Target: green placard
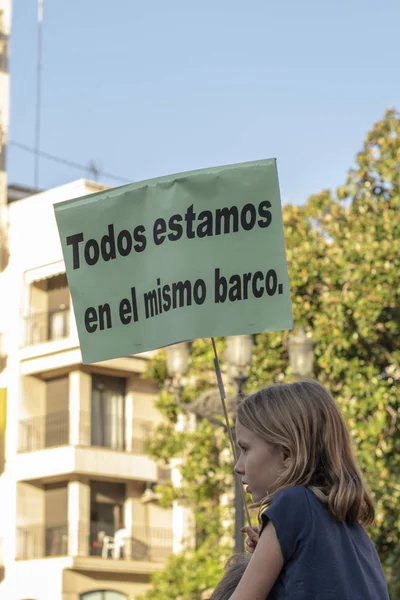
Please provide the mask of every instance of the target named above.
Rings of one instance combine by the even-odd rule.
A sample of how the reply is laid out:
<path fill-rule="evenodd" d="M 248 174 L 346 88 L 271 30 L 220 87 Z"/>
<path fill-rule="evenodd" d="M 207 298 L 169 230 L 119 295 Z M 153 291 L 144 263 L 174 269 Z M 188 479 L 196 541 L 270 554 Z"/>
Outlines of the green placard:
<path fill-rule="evenodd" d="M 275 160 L 263 160 L 178 174 L 127 185 L 56 204 L 55 211 L 84 362 L 90 363 L 146 351 L 189 339 L 264 332 L 292 328 L 292 312 L 286 260 L 278 179 Z"/>

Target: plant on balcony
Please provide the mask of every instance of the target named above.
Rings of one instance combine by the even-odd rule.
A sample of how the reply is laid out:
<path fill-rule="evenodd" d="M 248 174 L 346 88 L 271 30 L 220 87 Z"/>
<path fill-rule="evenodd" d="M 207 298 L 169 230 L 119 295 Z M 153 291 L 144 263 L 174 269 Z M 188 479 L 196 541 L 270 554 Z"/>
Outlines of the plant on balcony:
<path fill-rule="evenodd" d="M 376 523 L 370 530 L 385 569 L 393 600 L 400 600 L 400 429 L 399 425 L 400 399 L 400 113 L 390 109 L 368 134 L 345 183 L 335 194 L 325 190 L 313 196 L 302 206 L 285 206 L 283 213 L 295 324 L 311 330 L 315 343 L 315 377 L 330 389 L 340 404 L 355 441 L 361 463 L 375 498 L 377 509 Z M 178 491 L 169 486 L 161 487 L 164 505 L 170 505 L 177 496 L 193 508 L 199 534 L 197 549 L 173 557 L 165 569 L 154 577 L 153 588 L 146 597 L 159 600 L 199 600 L 206 589 L 214 586 L 220 577 L 227 552 L 232 552 L 233 544 L 220 544 L 223 516 L 217 505 L 217 496 L 231 485 L 229 460 L 221 458 L 221 451 L 229 445 L 221 430 L 201 421 L 196 433 L 185 434 L 174 432 L 177 409 L 173 397 L 162 392 L 158 405 L 168 419 L 168 425 L 162 427 L 148 449 L 158 459 L 182 458 L 183 485 Z M 293 378 L 287 363 L 287 331 L 257 335 L 248 390 L 255 389 L 274 381 L 289 381 Z M 212 360 L 209 342 L 200 340 L 192 345 L 193 362 L 185 397 L 191 399 L 210 383 Z M 161 384 L 166 376 L 161 352 L 152 365 L 152 372 Z"/>

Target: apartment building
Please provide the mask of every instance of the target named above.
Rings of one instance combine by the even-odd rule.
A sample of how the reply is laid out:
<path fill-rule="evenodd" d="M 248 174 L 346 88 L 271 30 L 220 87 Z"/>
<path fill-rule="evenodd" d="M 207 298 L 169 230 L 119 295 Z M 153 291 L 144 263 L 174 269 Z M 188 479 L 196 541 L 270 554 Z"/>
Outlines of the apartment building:
<path fill-rule="evenodd" d="M 9 66 L 9 42 L 11 26 L 11 0 L 0 0 L 0 227 L 2 218 L 2 207 L 7 203 L 7 198 L 6 149 L 8 136 L 9 120 L 9 89 L 10 85 Z M 1 238 L 1 228 L 0 230 L 0 240 Z M 0 255 L 0 262 L 2 257 Z"/>
<path fill-rule="evenodd" d="M 157 392 L 154 382 L 143 376 L 151 353 L 121 358 L 91 365 L 83 365 L 53 208 L 55 202 L 102 190 L 98 184 L 80 180 L 42 193 L 25 196 L 22 189 L 10 190 L 8 209 L 8 263 L 0 274 L 0 492 L 2 500 L 0 515 L 0 600 L 133 600 L 148 589 L 151 574 L 163 567 L 169 555 L 180 548 L 188 517 L 182 508 L 163 509 L 154 500 L 153 485 L 170 477 L 169 469 L 153 461 L 145 452 L 145 442 L 162 418 L 154 405 Z"/>

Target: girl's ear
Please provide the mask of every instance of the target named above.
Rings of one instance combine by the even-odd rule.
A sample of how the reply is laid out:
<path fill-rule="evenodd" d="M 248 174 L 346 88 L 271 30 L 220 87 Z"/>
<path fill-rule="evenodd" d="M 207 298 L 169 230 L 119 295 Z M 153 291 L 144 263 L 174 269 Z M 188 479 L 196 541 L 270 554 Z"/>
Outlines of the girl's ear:
<path fill-rule="evenodd" d="M 292 457 L 289 451 L 289 450 L 282 448 L 282 455 L 283 461 L 285 468 L 289 468 L 292 464 Z"/>

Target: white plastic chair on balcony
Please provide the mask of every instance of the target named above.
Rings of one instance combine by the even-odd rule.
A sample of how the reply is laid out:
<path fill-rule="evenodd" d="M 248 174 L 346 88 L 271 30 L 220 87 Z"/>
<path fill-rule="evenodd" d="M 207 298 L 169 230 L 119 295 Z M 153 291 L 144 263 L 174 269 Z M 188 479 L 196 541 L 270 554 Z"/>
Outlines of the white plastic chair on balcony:
<path fill-rule="evenodd" d="M 120 529 L 115 532 L 114 537 L 105 535 L 102 536 L 102 544 L 103 542 L 102 551 L 102 558 L 108 558 L 109 549 L 112 551 L 112 557 L 115 559 L 119 559 L 121 556 L 121 549 L 124 547 L 126 538 L 129 538 L 127 529 Z"/>

